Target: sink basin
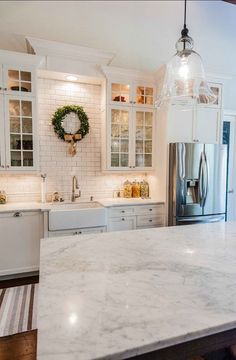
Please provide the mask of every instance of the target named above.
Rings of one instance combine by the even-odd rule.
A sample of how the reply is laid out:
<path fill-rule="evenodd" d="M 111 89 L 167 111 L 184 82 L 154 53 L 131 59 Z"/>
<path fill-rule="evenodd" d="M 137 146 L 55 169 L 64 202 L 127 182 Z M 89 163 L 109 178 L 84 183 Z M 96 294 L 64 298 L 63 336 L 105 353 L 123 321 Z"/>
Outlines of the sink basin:
<path fill-rule="evenodd" d="M 82 202 L 80 203 L 67 203 L 53 204 L 49 213 L 49 231 L 64 230 L 83 228 L 94 227 L 106 226 L 106 209 L 98 202 Z"/>

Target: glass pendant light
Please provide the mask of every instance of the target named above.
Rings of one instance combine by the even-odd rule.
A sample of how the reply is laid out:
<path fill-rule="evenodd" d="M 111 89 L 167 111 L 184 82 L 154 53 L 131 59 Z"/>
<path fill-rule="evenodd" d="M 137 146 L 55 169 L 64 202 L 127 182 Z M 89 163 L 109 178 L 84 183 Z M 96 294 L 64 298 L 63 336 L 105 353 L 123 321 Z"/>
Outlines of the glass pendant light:
<path fill-rule="evenodd" d="M 156 106 L 159 107 L 166 102 L 173 104 L 190 105 L 201 103 L 211 104 L 217 99 L 206 81 L 205 73 L 201 57 L 198 53 L 193 50 L 194 41 L 188 34 L 188 30 L 186 24 L 186 8 L 187 0 L 185 0 L 184 13 L 184 26 L 181 33 L 181 37 L 176 44 L 176 53 L 167 64 L 163 87 L 160 95 L 156 102 Z"/>

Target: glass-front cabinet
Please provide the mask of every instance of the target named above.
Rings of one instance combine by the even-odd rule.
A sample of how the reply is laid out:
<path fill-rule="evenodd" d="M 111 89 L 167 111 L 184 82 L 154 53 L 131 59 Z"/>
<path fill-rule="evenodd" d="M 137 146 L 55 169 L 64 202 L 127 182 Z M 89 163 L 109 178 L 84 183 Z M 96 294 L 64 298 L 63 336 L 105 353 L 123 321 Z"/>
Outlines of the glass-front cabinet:
<path fill-rule="evenodd" d="M 12 66 L 12 67 L 2 65 L 2 74 L 3 84 L 0 103 L 0 128 L 1 132 L 0 141 L 0 147 L 1 171 L 8 171 L 12 170 L 19 171 L 37 170 L 36 142 L 36 113 L 35 109 L 34 82 L 34 73 L 32 69 L 23 67 L 21 68 Z"/>
<path fill-rule="evenodd" d="M 131 108 L 127 107 L 112 106 L 108 108 L 108 121 L 109 125 L 108 130 L 108 143 L 107 166 L 108 170 L 118 170 L 122 171 L 129 170 L 153 170 L 153 143 L 154 113 L 152 109 L 140 109 L 136 107 Z"/>
<path fill-rule="evenodd" d="M 144 107 L 150 107 L 154 106 L 155 91 L 155 87 L 151 83 L 147 83 L 143 84 L 142 82 L 130 82 L 123 80 L 108 80 L 108 103 L 112 105 L 121 105 L 132 106 L 132 105 Z"/>

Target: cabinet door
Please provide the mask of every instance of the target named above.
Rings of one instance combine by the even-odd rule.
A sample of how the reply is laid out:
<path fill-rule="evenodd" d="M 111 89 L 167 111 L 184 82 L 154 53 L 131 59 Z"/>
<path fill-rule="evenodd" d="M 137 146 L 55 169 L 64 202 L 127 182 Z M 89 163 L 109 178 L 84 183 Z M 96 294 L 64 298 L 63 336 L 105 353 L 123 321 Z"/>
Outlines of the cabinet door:
<path fill-rule="evenodd" d="M 108 231 L 117 231 L 128 230 L 132 230 L 136 229 L 136 217 L 134 216 L 130 216 L 128 217 L 124 217 L 110 218 L 109 220 L 108 227 Z"/>
<path fill-rule="evenodd" d="M 40 240 L 43 236 L 43 218 L 41 212 L 17 212 L 15 213 L 0 213 L 0 227 L 1 231 L 0 242 L 0 276 L 25 272 L 39 270 L 39 256 Z"/>
<path fill-rule="evenodd" d="M 134 142 L 134 150 L 133 152 L 134 156 L 133 163 L 135 168 L 140 170 L 145 169 L 147 170 L 152 168 L 153 160 L 153 143 L 154 137 L 153 139 L 154 133 L 154 112 L 151 110 L 146 110 L 134 108 L 133 111 L 134 130 L 133 132 L 135 137 Z"/>
<path fill-rule="evenodd" d="M 35 71 L 32 67 L 18 66 L 8 66 L 4 65 L 3 68 L 3 78 L 6 94 L 11 95 L 19 95 L 24 96 L 31 95 L 35 93 L 35 91 L 34 84 L 35 86 L 34 77 Z"/>
<path fill-rule="evenodd" d="M 123 105 L 130 106 L 132 103 L 131 84 L 126 80 L 109 80 L 108 83 L 108 101 L 110 104 L 117 105 Z"/>
<path fill-rule="evenodd" d="M 5 96 L 5 127 L 6 149 L 6 167 L 11 170 L 35 170 L 37 165 L 36 142 L 35 106 L 34 99 L 29 97 L 25 98 L 7 95 L 9 96 Z"/>
<path fill-rule="evenodd" d="M 219 143 L 220 125 L 220 120 L 221 116 L 220 115 L 221 113 L 219 109 L 213 108 L 208 108 L 204 107 L 202 108 L 198 108 L 196 111 L 196 115 L 194 123 L 194 140 L 201 143 L 210 143 L 215 144 Z"/>
<path fill-rule="evenodd" d="M 5 163 L 6 165 L 5 158 L 5 142 L 4 125 L 4 105 L 3 96 L 4 95 L 0 94 L 0 171 L 3 170 L 5 170 Z"/>
<path fill-rule="evenodd" d="M 151 84 L 147 84 L 140 82 L 135 82 L 133 88 L 133 104 L 135 104 L 135 106 L 147 107 L 151 108 L 150 107 L 154 106 L 155 96 L 155 89 L 153 85 Z"/>
<path fill-rule="evenodd" d="M 168 127 L 168 142 L 192 142 L 193 140 L 193 128 L 194 114 L 194 110 L 192 109 L 186 109 L 183 107 L 172 106 L 169 112 Z"/>
<path fill-rule="evenodd" d="M 124 107 L 109 107 L 108 110 L 108 133 L 107 137 L 108 151 L 107 157 L 108 161 L 108 168 L 112 170 L 125 170 L 129 169 L 131 161 L 131 133 L 132 129 L 131 125 L 131 112 L 130 108 Z"/>

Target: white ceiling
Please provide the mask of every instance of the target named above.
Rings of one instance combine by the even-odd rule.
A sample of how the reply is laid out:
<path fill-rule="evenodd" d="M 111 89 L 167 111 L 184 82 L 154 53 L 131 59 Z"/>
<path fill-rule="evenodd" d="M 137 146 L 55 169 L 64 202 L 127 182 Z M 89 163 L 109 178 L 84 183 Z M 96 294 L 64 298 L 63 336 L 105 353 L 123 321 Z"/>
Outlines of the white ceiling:
<path fill-rule="evenodd" d="M 113 52 L 116 55 L 111 65 L 147 70 L 154 70 L 167 61 L 175 51 L 174 46 L 182 28 L 183 18 L 183 1 L 165 1 L 18 1 L 0 1 L 0 48 L 21 51 L 25 51 L 25 45 L 24 36 L 30 36 L 96 48 Z M 236 6 L 222 1 L 188 1 L 188 27 L 195 42 L 195 50 L 201 54 L 207 71 L 228 74 L 236 74 Z"/>

